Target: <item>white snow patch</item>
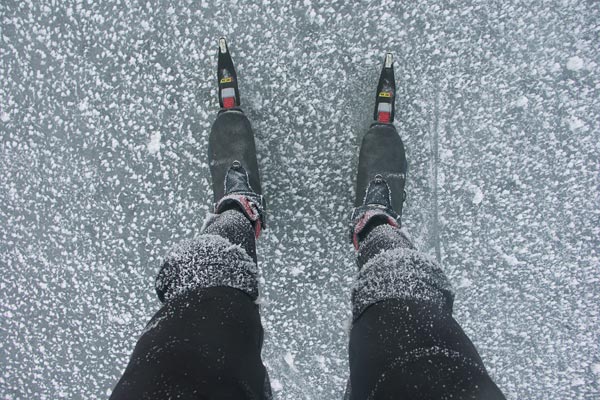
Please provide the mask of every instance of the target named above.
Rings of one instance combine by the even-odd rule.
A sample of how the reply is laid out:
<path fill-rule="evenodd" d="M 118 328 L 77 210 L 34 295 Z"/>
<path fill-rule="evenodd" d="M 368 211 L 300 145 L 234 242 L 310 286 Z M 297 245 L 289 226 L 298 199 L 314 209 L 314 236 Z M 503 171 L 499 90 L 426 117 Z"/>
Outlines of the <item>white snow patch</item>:
<path fill-rule="evenodd" d="M 79 111 L 83 112 L 89 109 L 89 105 L 86 99 L 85 99 L 79 103 L 78 107 Z"/>
<path fill-rule="evenodd" d="M 578 118 L 576 117 L 571 117 L 568 121 L 569 126 L 570 130 L 574 131 L 584 126 L 584 122 Z"/>
<path fill-rule="evenodd" d="M 445 173 L 444 175 L 443 171 L 439 171 L 438 174 L 437 179 L 437 183 L 438 187 L 443 187 L 445 183 Z"/>
<path fill-rule="evenodd" d="M 146 334 L 146 333 L 155 328 L 167 317 L 165 316 L 161 316 L 163 317 L 159 317 L 149 323 L 144 329 L 142 333 L 142 335 Z"/>
<path fill-rule="evenodd" d="M 584 379 L 580 377 L 575 377 L 571 382 L 571 386 L 580 386 L 585 384 L 585 383 Z"/>
<path fill-rule="evenodd" d="M 112 322 L 122 325 L 128 324 L 132 320 L 132 316 L 130 313 L 126 312 L 119 315 L 111 314 L 108 317 L 109 321 Z"/>
<path fill-rule="evenodd" d="M 596 375 L 600 375 L 600 364 L 598 363 L 594 363 L 596 364 L 592 364 L 591 368 L 592 372 Z"/>
<path fill-rule="evenodd" d="M 476 186 L 475 185 L 472 189 L 474 195 L 472 201 L 473 204 L 478 205 L 483 201 L 484 195 L 484 194 L 480 188 Z"/>
<path fill-rule="evenodd" d="M 510 266 L 516 266 L 522 263 L 520 261 L 513 255 L 502 254 L 502 257 L 506 263 Z"/>
<path fill-rule="evenodd" d="M 319 366 L 321 369 L 325 369 L 326 367 L 326 361 L 325 357 L 321 355 L 317 355 L 315 358 L 315 359 L 319 365 Z"/>
<path fill-rule="evenodd" d="M 349 334 L 352 328 L 353 322 L 352 318 L 351 317 L 344 319 L 342 322 L 342 329 L 348 334 Z"/>
<path fill-rule="evenodd" d="M 161 143 L 161 134 L 160 132 L 156 132 L 154 133 L 153 133 L 147 146 L 147 149 L 150 154 L 155 154 L 159 152 L 160 151 Z"/>
<path fill-rule="evenodd" d="M 283 389 L 283 385 L 281 383 L 278 379 L 271 379 L 270 381 L 272 390 L 276 392 L 278 392 L 282 390 Z"/>
<path fill-rule="evenodd" d="M 574 71 L 578 71 L 582 69 L 584 64 L 583 60 L 580 57 L 576 56 L 572 56 L 574 57 L 570 57 L 566 64 L 566 68 L 569 70 Z"/>
<path fill-rule="evenodd" d="M 300 267 L 297 267 L 295 266 L 290 269 L 290 274 L 295 277 L 296 276 L 300 275 L 303 271 Z"/>
<path fill-rule="evenodd" d="M 521 108 L 527 108 L 529 101 L 529 99 L 525 96 L 523 96 L 521 97 L 515 101 L 515 106 Z"/>
<path fill-rule="evenodd" d="M 255 301 L 254 302 L 255 304 L 264 306 L 268 306 L 270 303 L 268 299 L 260 295 L 259 295 Z"/>
<path fill-rule="evenodd" d="M 11 119 L 10 118 L 9 114 L 8 114 L 4 112 L 0 113 L 0 120 L 3 122 L 7 122 Z"/>
<path fill-rule="evenodd" d="M 470 278 L 463 277 L 460 281 L 457 286 L 457 288 L 467 288 L 472 286 L 473 284 L 472 280 L 468 279 Z"/>
<path fill-rule="evenodd" d="M 290 352 L 287 352 L 284 357 L 285 362 L 286 362 L 291 369 L 295 372 L 299 372 L 298 371 L 294 363 L 295 363 L 295 359 L 294 355 Z"/>
<path fill-rule="evenodd" d="M 440 156 L 441 160 L 445 161 L 453 158 L 453 151 L 450 149 L 444 149 L 440 151 Z"/>

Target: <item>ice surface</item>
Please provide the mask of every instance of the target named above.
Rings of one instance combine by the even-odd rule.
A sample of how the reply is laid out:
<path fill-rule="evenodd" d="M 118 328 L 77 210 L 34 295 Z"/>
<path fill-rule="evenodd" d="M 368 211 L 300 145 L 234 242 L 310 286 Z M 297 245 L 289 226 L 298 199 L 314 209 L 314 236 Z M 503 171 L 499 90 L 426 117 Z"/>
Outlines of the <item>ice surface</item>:
<path fill-rule="evenodd" d="M 159 305 L 152 287 L 160 258 L 175 241 L 196 235 L 212 202 L 206 160 L 207 132 L 218 108 L 215 67 L 218 37 L 226 36 L 238 67 L 242 103 L 254 125 L 269 214 L 269 227 L 259 242 L 262 314 L 266 332 L 264 355 L 278 399 L 340 399 L 348 373 L 346 353 L 350 290 L 355 274 L 352 246 L 346 241 L 359 139 L 372 115 L 376 82 L 385 51 L 393 52 L 398 82 L 397 125 L 407 145 L 410 166 L 404 224 L 419 247 L 440 261 L 457 290 L 456 316 L 480 351 L 490 373 L 510 399 L 592 399 L 600 394 L 600 156 L 600 3 L 596 1 L 502 2 L 420 2 L 250 1 L 7 1 L 0 2 L 0 288 L 4 296 L 0 308 L 0 399 L 106 398 L 125 366 L 138 336 Z"/>

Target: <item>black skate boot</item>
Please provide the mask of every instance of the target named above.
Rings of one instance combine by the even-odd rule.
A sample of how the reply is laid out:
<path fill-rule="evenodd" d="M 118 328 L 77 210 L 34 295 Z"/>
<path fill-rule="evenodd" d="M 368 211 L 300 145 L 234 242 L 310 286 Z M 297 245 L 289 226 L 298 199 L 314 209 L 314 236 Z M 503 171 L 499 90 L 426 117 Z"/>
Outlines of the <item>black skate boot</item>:
<path fill-rule="evenodd" d="M 239 93 L 237 85 L 237 77 L 225 38 L 220 38 L 219 43 L 218 72 L 219 86 L 219 98 L 221 109 L 218 116 L 211 129 L 208 146 L 208 158 L 212 181 L 216 215 L 234 207 L 243 212 L 252 223 L 254 227 L 257 238 L 265 224 L 265 202 L 262 195 L 253 130 L 249 121 L 240 108 Z"/>
<path fill-rule="evenodd" d="M 393 124 L 394 116 L 395 86 L 392 55 L 387 53 L 379 82 L 374 115 L 375 121 L 363 139 L 360 151 L 357 180 L 355 207 L 352 216 L 351 236 L 354 246 L 358 249 L 359 243 L 368 233 L 374 227 L 381 224 L 389 224 L 400 228 L 403 203 L 406 197 L 405 190 L 406 175 L 408 167 L 403 143 Z"/>

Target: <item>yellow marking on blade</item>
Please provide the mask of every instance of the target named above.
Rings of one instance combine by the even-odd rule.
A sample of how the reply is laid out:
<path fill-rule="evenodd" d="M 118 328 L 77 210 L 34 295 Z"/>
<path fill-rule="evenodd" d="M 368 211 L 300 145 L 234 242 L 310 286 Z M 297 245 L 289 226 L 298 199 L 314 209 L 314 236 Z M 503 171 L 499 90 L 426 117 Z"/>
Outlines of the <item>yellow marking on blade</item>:
<path fill-rule="evenodd" d="M 385 97 L 389 98 L 393 95 L 392 94 L 391 92 L 380 92 L 379 95 L 379 97 Z"/>
<path fill-rule="evenodd" d="M 230 77 L 225 77 L 220 80 L 220 83 L 227 83 L 232 82 L 233 79 Z"/>

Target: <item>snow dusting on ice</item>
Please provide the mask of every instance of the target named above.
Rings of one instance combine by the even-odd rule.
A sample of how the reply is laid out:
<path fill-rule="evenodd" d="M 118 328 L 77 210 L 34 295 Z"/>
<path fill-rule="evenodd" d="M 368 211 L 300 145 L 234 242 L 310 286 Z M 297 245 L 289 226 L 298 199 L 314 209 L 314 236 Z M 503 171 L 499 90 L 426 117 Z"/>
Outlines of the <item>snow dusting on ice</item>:
<path fill-rule="evenodd" d="M 478 187 L 474 187 L 473 190 L 473 197 L 472 201 L 474 205 L 478 205 L 483 201 L 484 197 L 483 191 Z"/>
<path fill-rule="evenodd" d="M 160 151 L 161 143 L 161 136 L 160 132 L 156 132 L 152 135 L 147 147 L 149 153 L 154 154 Z"/>
<path fill-rule="evenodd" d="M 489 372 L 509 399 L 594 399 L 600 392 L 600 46 L 600 2 L 583 0 L 538 2 L 420 1 L 416 2 L 274 1 L 37 1 L 1 1 L 0 10 L 0 288 L 4 294 L 0 309 L 0 399 L 106 398 L 122 372 L 140 334 L 159 306 L 153 286 L 161 257 L 176 242 L 196 236 L 212 203 L 206 157 L 208 131 L 218 109 L 215 66 L 218 37 L 227 36 L 238 69 L 243 107 L 254 125 L 269 216 L 268 227 L 258 244 L 261 290 L 261 309 L 265 332 L 264 356 L 277 400 L 341 399 L 348 375 L 347 347 L 351 289 L 356 273 L 352 247 L 347 238 L 358 146 L 372 115 L 374 92 L 384 52 L 394 52 L 398 85 L 397 126 L 408 149 L 409 173 L 403 225 L 418 247 L 439 261 L 456 289 L 455 316 L 479 350 Z"/>
<path fill-rule="evenodd" d="M 515 103 L 516 106 L 521 108 L 525 108 L 528 106 L 529 100 L 526 96 L 523 96 L 519 98 Z"/>
<path fill-rule="evenodd" d="M 578 56 L 574 56 L 569 58 L 566 65 L 567 69 L 571 70 L 572 71 L 578 71 L 582 69 L 584 65 L 584 63 L 582 59 Z"/>

